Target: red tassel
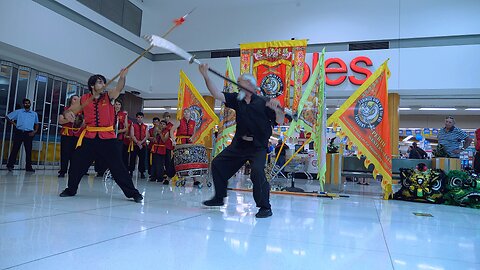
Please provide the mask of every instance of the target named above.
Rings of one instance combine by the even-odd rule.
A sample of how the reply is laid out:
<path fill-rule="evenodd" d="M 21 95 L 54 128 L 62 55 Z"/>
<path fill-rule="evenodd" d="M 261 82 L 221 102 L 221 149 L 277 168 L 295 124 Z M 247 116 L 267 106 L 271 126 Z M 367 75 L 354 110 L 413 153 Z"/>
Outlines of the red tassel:
<path fill-rule="evenodd" d="M 185 18 L 184 17 L 180 17 L 180 18 L 174 20 L 175 25 L 178 26 L 184 23 L 185 22 Z"/>

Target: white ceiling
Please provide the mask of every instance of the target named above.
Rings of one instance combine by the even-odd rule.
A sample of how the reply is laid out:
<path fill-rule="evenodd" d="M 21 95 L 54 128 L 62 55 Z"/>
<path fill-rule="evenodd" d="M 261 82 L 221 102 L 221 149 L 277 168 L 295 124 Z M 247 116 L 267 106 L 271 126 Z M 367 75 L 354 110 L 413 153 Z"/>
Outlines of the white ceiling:
<path fill-rule="evenodd" d="M 362 1 L 350 1 L 347 9 L 346 1 L 302 0 L 244 0 L 240 1 L 218 0 L 191 0 L 183 1 L 135 0 L 145 7 L 143 15 L 150 18 L 143 23 L 142 31 L 146 33 L 160 34 L 172 25 L 172 18 L 178 17 L 193 9 L 187 20 L 181 27 L 170 34 L 168 39 L 188 51 L 203 51 L 238 48 L 240 41 L 244 43 L 267 40 L 277 40 L 295 38 L 308 39 L 310 44 L 342 42 L 346 31 L 351 34 L 351 41 L 356 41 L 360 30 L 360 38 L 369 39 L 369 31 L 351 23 L 355 21 L 364 23 L 362 16 L 354 10 L 361 10 Z M 406 115 L 422 115 L 441 114 L 464 115 L 480 115 L 480 111 L 466 111 L 465 108 L 480 108 L 480 89 L 443 89 L 427 95 L 419 94 L 427 92 L 423 89 L 402 91 L 400 107 L 408 107 L 412 110 L 400 112 Z M 390 29 L 388 25 L 395 25 L 401 20 L 408 20 L 408 16 L 390 2 L 376 1 L 378 11 L 372 11 L 371 16 L 385 17 L 386 26 L 378 25 L 365 25 L 361 27 L 386 27 L 385 33 L 398 33 L 399 29 Z M 349 94 L 344 91 L 343 96 L 333 97 L 327 93 L 327 105 L 332 111 L 337 107 L 342 104 Z M 162 107 L 175 107 L 176 100 L 166 101 L 148 101 L 145 106 Z M 455 106 L 456 111 L 419 111 L 420 107 L 438 107 L 447 108 Z M 264 25 L 276 25 L 280 30 L 260 25 L 251 22 L 261 19 L 269 23 Z M 341 14 L 350 16 L 346 21 L 337 17 L 330 10 L 341 10 Z M 322 22 L 328 21 L 336 27 L 319 27 L 319 17 Z M 290 16 L 279 16 L 279 9 L 290 11 Z M 152 52 L 157 54 L 166 52 L 155 48 Z M 406 1 L 405 6 L 414 5 L 413 1 Z M 149 98 L 156 97 L 148 93 L 142 96 Z M 400 36 L 392 36 L 391 38 L 400 38 Z M 336 35 L 336 31 L 344 33 Z M 383 30 L 375 29 L 377 33 Z"/>
<path fill-rule="evenodd" d="M 144 6 L 145 21 L 142 26 L 142 33 L 148 33 L 159 34 L 172 26 L 172 20 L 195 8 L 194 12 L 187 18 L 187 22 L 169 36 L 169 40 L 178 44 L 189 51 L 198 51 L 239 48 L 239 40 L 243 43 L 267 40 L 289 39 L 292 37 L 309 39 L 309 43 L 325 43 L 338 41 L 338 37 L 332 32 L 318 34 L 307 27 L 296 32 L 276 32 L 258 25 L 252 27 L 250 14 L 275 23 L 280 27 L 293 22 L 308 25 L 318 19 L 315 15 L 295 17 L 299 13 L 318 14 L 318 16 L 332 16 L 326 10 L 346 9 L 342 4 L 346 1 L 302 0 L 291 1 L 287 0 L 244 0 L 240 1 L 224 0 L 192 0 L 176 1 L 154 0 L 130 0 Z M 402 111 L 401 114 L 424 115 L 438 114 L 467 115 L 480 115 L 480 111 L 465 111 L 465 108 L 480 108 L 480 89 L 447 89 L 428 95 L 419 95 L 424 91 L 419 89 L 401 93 L 400 107 L 411 107 L 411 111 Z M 35 66 L 56 75 L 58 70 L 62 70 L 62 74 L 71 74 L 69 78 L 81 81 L 87 76 L 84 72 L 25 52 L 19 52 L 0 41 L 0 50 L 6 55 L 11 56 L 12 61 L 18 61 L 19 57 L 33 59 L 39 63 Z M 154 100 L 145 102 L 146 107 L 176 107 L 176 100 Z M 343 103 L 346 97 L 328 97 L 327 104 L 331 111 Z M 421 107 L 451 107 L 456 106 L 457 111 L 434 112 L 417 110 Z M 292 10 L 292 16 L 284 17 L 276 15 L 280 6 Z M 351 26 L 337 18 L 336 23 L 339 31 L 347 31 Z M 362 1 L 353 1 L 348 8 L 352 10 L 352 16 L 357 16 L 360 21 L 362 14 L 355 14 L 355 5 L 362 5 Z M 219 24 L 231 24 L 231 30 L 227 32 L 219 30 Z M 142 95 L 142 97 L 159 98 L 154 95 Z M 153 53 L 166 53 L 154 48 Z M 318 7 L 318 11 L 307 11 L 313 7 Z M 48 70 L 45 70 L 45 63 L 48 63 Z M 386 8 L 382 5 L 379 9 Z M 354 35 L 351 40 L 356 40 Z M 329 7 L 324 9 L 319 7 Z M 215 20 L 211 17 L 220 19 Z"/>

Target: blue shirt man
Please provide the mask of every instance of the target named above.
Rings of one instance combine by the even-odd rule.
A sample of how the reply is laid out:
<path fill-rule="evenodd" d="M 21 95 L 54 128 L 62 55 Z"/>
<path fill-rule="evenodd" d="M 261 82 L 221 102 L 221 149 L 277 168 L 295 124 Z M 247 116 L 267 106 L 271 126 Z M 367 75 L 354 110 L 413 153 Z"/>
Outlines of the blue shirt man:
<path fill-rule="evenodd" d="M 34 172 L 31 162 L 31 155 L 33 138 L 36 133 L 38 129 L 38 114 L 30 109 L 31 103 L 29 99 L 23 99 L 24 108 L 12 112 L 7 115 L 8 120 L 16 127 L 13 139 L 13 146 L 8 160 L 7 167 L 9 171 L 13 170 L 17 157 L 20 148 L 22 143 L 24 144 L 26 155 L 26 171 Z"/>
<path fill-rule="evenodd" d="M 35 112 L 29 109 L 28 110 L 24 108 L 25 109 L 19 109 L 12 112 L 7 115 L 8 119 L 11 121 L 16 121 L 16 128 L 21 131 L 28 131 L 30 132 L 35 130 L 35 124 L 38 124 L 39 120 L 38 119 L 38 114 Z"/>
<path fill-rule="evenodd" d="M 445 120 L 445 127 L 440 130 L 439 131 L 437 136 L 439 144 L 443 145 L 448 155 L 453 158 L 459 158 L 460 153 L 467 148 L 471 144 L 472 140 L 467 133 L 460 129 L 454 126 L 455 122 L 454 118 L 452 116 L 448 116 Z"/>

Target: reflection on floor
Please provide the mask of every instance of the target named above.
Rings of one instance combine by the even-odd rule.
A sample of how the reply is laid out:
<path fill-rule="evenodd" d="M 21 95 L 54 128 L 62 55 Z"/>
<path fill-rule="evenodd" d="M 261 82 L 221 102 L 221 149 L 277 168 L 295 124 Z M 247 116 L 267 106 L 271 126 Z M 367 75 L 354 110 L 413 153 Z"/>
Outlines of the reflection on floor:
<path fill-rule="evenodd" d="M 146 199 L 140 205 L 125 198 L 114 183 L 90 176 L 83 178 L 77 197 L 59 198 L 58 193 L 65 187 L 66 179 L 57 179 L 55 171 L 39 171 L 33 174 L 22 171 L 7 172 L 3 169 L 0 173 L 0 269 L 382 269 L 480 269 L 480 211 L 460 207 L 380 200 L 380 196 L 351 195 L 347 198 L 334 199 L 279 195 L 271 195 L 274 216 L 265 220 L 253 217 L 257 210 L 251 193 L 229 191 L 226 206 L 210 209 L 203 207 L 200 202 L 212 196 L 212 188 L 194 188 L 191 181 L 184 187 L 166 186 L 137 179 L 135 183 Z M 346 189 L 377 193 L 378 183 L 366 186 L 347 181 Z M 299 180 L 295 183 L 308 191 L 318 190 L 318 181 Z M 239 176 L 229 182 L 231 187 L 247 187 L 250 182 Z M 429 213 L 434 217 L 416 216 L 413 212 Z"/>

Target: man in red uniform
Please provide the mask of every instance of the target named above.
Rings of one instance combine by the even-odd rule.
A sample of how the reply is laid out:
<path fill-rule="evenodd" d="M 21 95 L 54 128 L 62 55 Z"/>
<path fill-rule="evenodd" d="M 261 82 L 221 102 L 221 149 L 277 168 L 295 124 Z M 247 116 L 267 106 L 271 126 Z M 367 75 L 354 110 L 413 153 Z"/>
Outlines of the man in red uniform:
<path fill-rule="evenodd" d="M 163 119 L 166 123 L 166 129 L 169 133 L 169 138 L 166 142 L 165 167 L 165 169 L 167 177 L 169 177 L 162 182 L 164 185 L 168 185 L 170 183 L 168 178 L 172 179 L 171 178 L 175 176 L 175 171 L 173 159 L 173 151 L 175 143 L 174 138 L 174 128 L 175 124 L 171 121 L 171 117 L 169 112 L 165 112 L 163 115 Z"/>
<path fill-rule="evenodd" d="M 148 152 L 148 172 L 150 176 L 148 181 L 153 181 L 153 182 L 157 181 L 157 179 L 153 177 L 152 170 L 152 162 L 154 151 L 152 151 L 153 145 L 156 144 L 157 135 L 161 132 L 159 127 L 160 123 L 160 119 L 157 117 L 152 118 L 153 127 L 148 130 L 149 136 L 149 142 L 147 146 Z"/>
<path fill-rule="evenodd" d="M 166 154 L 166 142 L 170 140 L 169 135 L 170 134 L 166 127 L 167 124 L 165 120 L 160 121 L 157 117 L 156 119 L 158 120 L 155 127 L 150 130 L 153 130 L 151 138 L 151 142 L 152 168 L 152 177 L 151 181 L 162 182 L 163 178 L 165 161 L 164 161 Z"/>
<path fill-rule="evenodd" d="M 145 160 L 147 152 L 146 142 L 149 137 L 148 130 L 148 126 L 143 123 L 143 119 L 144 115 L 141 111 L 136 114 L 137 123 L 134 123 L 130 131 L 131 138 L 134 144 L 133 152 L 130 153 L 130 162 L 129 167 L 131 177 L 135 168 L 137 155 L 139 158 L 138 170 L 141 174 L 141 179 L 145 179 Z"/>
<path fill-rule="evenodd" d="M 122 147 L 123 153 L 122 151 L 123 159 L 124 163 L 127 169 L 129 168 L 129 164 L 130 156 L 133 151 L 133 141 L 131 140 L 130 131 L 134 122 L 128 119 L 127 120 L 127 131 L 125 134 L 123 141 L 123 149 Z"/>
<path fill-rule="evenodd" d="M 129 174 L 127 169 L 122 162 L 120 153 L 114 128 L 114 108 L 109 99 L 117 99 L 125 84 L 125 79 L 128 69 L 122 69 L 117 85 L 114 89 L 104 92 L 103 91 L 106 81 L 105 77 L 101 75 L 94 75 L 89 78 L 88 83 L 91 92 L 82 96 L 79 103 L 74 103 L 69 109 L 64 112 L 64 117 L 70 121 L 74 121 L 75 114 L 83 110 L 85 127 L 78 140 L 77 148 L 74 154 L 68 179 L 68 186 L 64 191 L 60 193 L 60 197 L 64 197 L 75 196 L 82 177 L 87 171 L 89 166 L 96 157 L 102 159 L 110 170 L 115 181 L 122 190 L 127 198 L 131 198 L 138 203 L 142 201 L 143 197 L 135 187 Z"/>
<path fill-rule="evenodd" d="M 128 166 L 128 151 L 126 151 L 128 146 L 124 148 L 124 142 L 128 129 L 128 114 L 127 112 L 122 110 L 123 104 L 123 103 L 120 99 L 116 99 L 114 104 L 115 114 L 114 122 L 115 124 L 115 130 L 117 137 L 120 150 L 121 148 L 122 154 L 122 158 L 124 163 L 127 168 Z"/>
<path fill-rule="evenodd" d="M 74 152 L 78 137 L 78 133 L 80 126 L 74 126 L 74 122 L 68 121 L 61 113 L 59 117 L 59 122 L 62 126 L 61 133 L 61 148 L 60 169 L 58 173 L 58 177 L 63 178 L 68 171 L 68 166 L 72 159 L 73 153 Z M 76 103 L 79 99 L 79 95 L 74 95 L 69 98 L 66 108 L 65 106 L 65 112 L 70 107 L 72 103 Z M 77 115 L 75 120 L 79 119 L 79 115 Z"/>
<path fill-rule="evenodd" d="M 191 113 L 190 109 L 184 109 L 183 112 L 183 118 L 178 122 L 176 130 L 177 130 L 176 137 L 176 143 L 179 144 L 187 144 L 192 143 L 191 138 L 195 132 L 196 130 L 196 125 L 195 121 L 191 119 Z"/>
<path fill-rule="evenodd" d="M 176 131 L 176 144 L 188 144 L 192 143 L 192 137 L 195 133 L 196 131 L 196 122 L 192 119 L 191 118 L 191 113 L 190 109 L 186 108 L 183 111 L 183 117 L 177 124 Z M 201 183 L 194 178 L 193 177 L 194 183 L 195 187 Z"/>

